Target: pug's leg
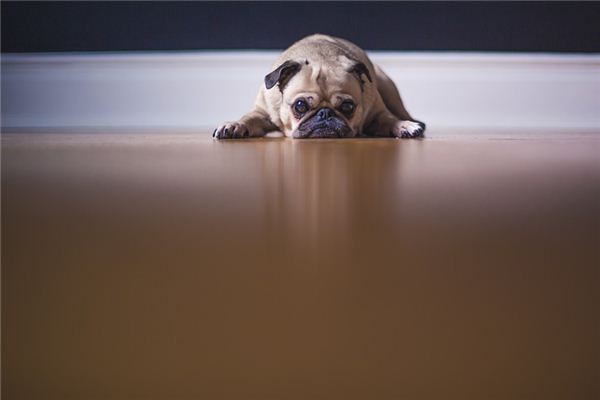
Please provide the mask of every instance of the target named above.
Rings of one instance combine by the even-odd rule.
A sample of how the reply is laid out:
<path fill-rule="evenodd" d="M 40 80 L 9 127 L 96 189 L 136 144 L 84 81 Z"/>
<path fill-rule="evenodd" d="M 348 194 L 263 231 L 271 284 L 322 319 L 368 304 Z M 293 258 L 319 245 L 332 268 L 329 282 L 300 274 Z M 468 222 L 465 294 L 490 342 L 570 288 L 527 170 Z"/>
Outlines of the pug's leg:
<path fill-rule="evenodd" d="M 371 122 L 366 125 L 364 133 L 369 136 L 408 138 L 422 137 L 425 130 L 425 124 L 419 121 L 401 120 L 386 109 L 375 115 Z"/>
<path fill-rule="evenodd" d="M 413 120 L 404 105 L 399 92 L 395 84 L 378 65 L 374 65 L 376 76 L 376 82 L 378 91 L 387 109 L 400 120 Z"/>
<path fill-rule="evenodd" d="M 213 133 L 213 138 L 218 139 L 231 139 L 261 137 L 267 133 L 273 131 L 277 131 L 279 128 L 272 123 L 269 118 L 267 113 L 261 110 L 257 109 L 244 115 L 240 120 L 223 124 L 218 127 Z"/>
<path fill-rule="evenodd" d="M 385 109 L 378 117 L 380 127 L 377 136 L 389 136 L 405 138 L 418 137 L 422 137 L 425 130 L 425 124 L 414 119 L 405 108 L 399 92 L 395 84 L 385 73 L 379 66 L 375 65 L 376 81 L 378 90 Z"/>

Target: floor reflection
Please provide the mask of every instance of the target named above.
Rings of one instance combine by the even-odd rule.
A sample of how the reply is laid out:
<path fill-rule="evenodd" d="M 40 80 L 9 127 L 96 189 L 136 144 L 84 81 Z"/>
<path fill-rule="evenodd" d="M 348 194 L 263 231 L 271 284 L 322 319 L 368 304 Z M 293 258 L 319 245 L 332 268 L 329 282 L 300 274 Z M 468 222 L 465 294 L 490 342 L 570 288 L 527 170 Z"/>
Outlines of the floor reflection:
<path fill-rule="evenodd" d="M 295 248 L 302 252 L 329 251 L 337 246 L 347 246 L 354 238 L 353 233 L 360 228 L 366 214 L 371 218 L 381 218 L 381 212 L 389 207 L 389 193 L 400 170 L 400 148 L 374 143 L 370 146 L 377 146 L 376 157 L 372 157 L 373 148 L 356 146 L 351 142 L 328 140 L 318 144 L 314 141 L 289 141 L 266 146 L 262 161 L 262 191 L 264 195 L 264 204 L 266 217 L 270 231 L 275 238 L 293 243 Z"/>
<path fill-rule="evenodd" d="M 499 140 L 468 137 L 438 140 L 285 140 L 212 141 L 206 135 L 29 135 L 2 135 L 2 251 L 3 393 L 6 397 L 35 398 L 205 398 L 357 399 L 372 398 L 591 398 L 597 391 L 598 355 L 596 305 L 600 302 L 598 285 L 599 185 L 598 139 L 561 137 Z"/>

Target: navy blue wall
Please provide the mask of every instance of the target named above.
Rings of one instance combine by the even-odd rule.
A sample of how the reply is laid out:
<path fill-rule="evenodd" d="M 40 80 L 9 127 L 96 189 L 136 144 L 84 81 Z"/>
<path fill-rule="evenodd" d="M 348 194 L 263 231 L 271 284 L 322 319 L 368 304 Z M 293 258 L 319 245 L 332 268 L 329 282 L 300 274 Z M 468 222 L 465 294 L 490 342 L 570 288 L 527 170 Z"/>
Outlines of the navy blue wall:
<path fill-rule="evenodd" d="M 515 3 L 511 2 L 384 2 L 378 3 L 356 2 L 218 2 L 3 2 L 2 6 L 2 52 L 17 52 L 229 49 L 281 49 L 308 33 L 321 32 L 345 37 L 368 49 L 388 50 L 574 52 L 600 52 L 600 3 L 546 2 Z"/>

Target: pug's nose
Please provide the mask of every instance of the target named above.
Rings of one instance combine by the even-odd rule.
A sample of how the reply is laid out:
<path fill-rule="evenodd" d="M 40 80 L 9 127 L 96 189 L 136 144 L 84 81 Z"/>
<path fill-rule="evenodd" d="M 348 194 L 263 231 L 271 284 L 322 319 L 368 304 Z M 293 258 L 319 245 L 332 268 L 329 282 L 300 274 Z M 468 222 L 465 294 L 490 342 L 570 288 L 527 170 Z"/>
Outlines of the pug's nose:
<path fill-rule="evenodd" d="M 319 121 L 323 121 L 330 120 L 333 116 L 333 111 L 329 108 L 321 108 L 317 113 L 318 122 Z"/>

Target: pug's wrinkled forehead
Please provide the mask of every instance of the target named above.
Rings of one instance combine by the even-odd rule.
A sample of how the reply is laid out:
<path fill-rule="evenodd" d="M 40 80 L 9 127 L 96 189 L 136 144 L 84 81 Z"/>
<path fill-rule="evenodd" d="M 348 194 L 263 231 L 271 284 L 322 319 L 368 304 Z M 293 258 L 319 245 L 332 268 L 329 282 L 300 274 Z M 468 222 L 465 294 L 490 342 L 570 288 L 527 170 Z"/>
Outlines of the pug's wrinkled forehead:
<path fill-rule="evenodd" d="M 363 63 L 352 59 L 344 55 L 339 55 L 331 59 L 325 59 L 319 56 L 313 57 L 303 57 L 298 59 L 285 61 L 265 77 L 265 85 L 267 89 L 273 89 L 275 85 L 281 93 L 302 90 L 320 93 L 324 97 L 329 97 L 334 92 L 342 90 L 363 91 L 366 82 L 372 82 L 369 70 Z"/>

